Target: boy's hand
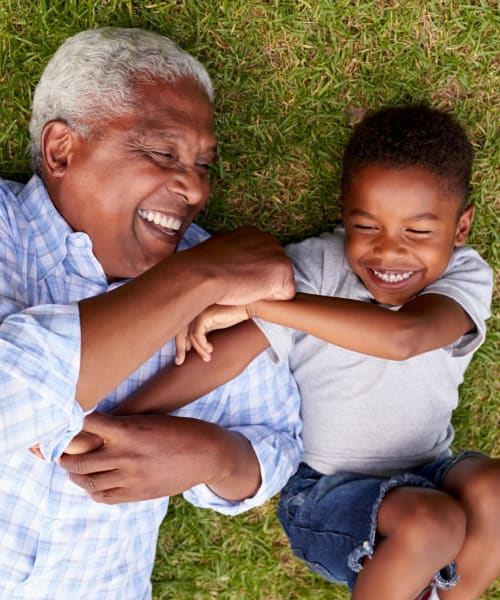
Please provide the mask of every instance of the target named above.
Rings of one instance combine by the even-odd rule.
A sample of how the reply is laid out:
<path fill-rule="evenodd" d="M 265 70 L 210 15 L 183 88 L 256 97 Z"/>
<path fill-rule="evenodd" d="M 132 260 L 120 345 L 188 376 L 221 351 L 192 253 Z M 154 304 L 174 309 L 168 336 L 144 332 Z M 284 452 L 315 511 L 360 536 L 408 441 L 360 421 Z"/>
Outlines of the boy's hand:
<path fill-rule="evenodd" d="M 190 337 L 190 324 L 181 330 L 175 337 L 176 350 L 175 363 L 177 365 L 183 365 L 186 355 L 192 348 Z"/>
<path fill-rule="evenodd" d="M 205 362 L 210 361 L 213 350 L 213 346 L 207 339 L 207 335 L 210 331 L 228 328 L 241 322 L 249 319 L 249 317 L 246 306 L 229 306 L 213 305 L 207 309 L 202 313 L 191 323 L 189 336 L 191 345 Z"/>
<path fill-rule="evenodd" d="M 194 348 L 200 356 L 205 362 L 209 362 L 214 348 L 207 338 L 208 333 L 215 330 L 228 328 L 250 318 L 246 306 L 231 306 L 213 305 L 204 311 L 186 328 L 177 334 L 176 338 L 176 354 L 175 363 L 179 365 L 183 364 L 187 352 Z"/>

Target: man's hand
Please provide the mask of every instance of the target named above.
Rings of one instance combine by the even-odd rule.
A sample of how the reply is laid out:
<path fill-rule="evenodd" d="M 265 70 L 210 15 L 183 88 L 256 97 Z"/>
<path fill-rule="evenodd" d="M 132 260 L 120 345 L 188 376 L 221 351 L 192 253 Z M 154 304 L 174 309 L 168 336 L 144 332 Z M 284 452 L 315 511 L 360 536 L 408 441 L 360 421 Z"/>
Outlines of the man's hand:
<path fill-rule="evenodd" d="M 103 440 L 95 435 L 82 431 L 74 437 L 66 448 L 64 452 L 70 454 L 79 454 L 89 452 L 99 447 L 103 444 Z M 29 448 L 29 449 L 34 455 L 43 460 L 45 459 L 38 444 Z"/>
<path fill-rule="evenodd" d="M 84 453 L 89 452 L 98 448 L 103 445 L 103 440 L 99 437 L 86 431 L 82 431 L 74 437 L 70 443 L 66 448 L 64 452 L 68 454 L 80 454 Z"/>
<path fill-rule="evenodd" d="M 252 495 L 260 484 L 260 472 L 253 450 L 247 440 L 238 434 L 226 431 L 216 425 L 194 419 L 159 415 L 139 415 L 127 417 L 115 417 L 95 412 L 85 418 L 85 431 L 99 436 L 104 442 L 101 447 L 89 453 L 73 455 L 63 454 L 59 464 L 68 471 L 73 482 L 86 490 L 95 501 L 110 504 L 143 500 L 178 494 L 199 483 L 206 483 L 218 494 L 229 499 L 237 499 Z"/>
<path fill-rule="evenodd" d="M 216 235 L 188 251 L 195 257 L 199 256 L 200 264 L 206 273 L 215 277 L 221 282 L 221 296 L 217 299 L 217 303 L 227 305 L 239 305 L 248 304 L 259 299 L 284 300 L 293 298 L 295 293 L 293 270 L 290 261 L 276 238 L 253 227 L 246 226 L 231 232 Z"/>

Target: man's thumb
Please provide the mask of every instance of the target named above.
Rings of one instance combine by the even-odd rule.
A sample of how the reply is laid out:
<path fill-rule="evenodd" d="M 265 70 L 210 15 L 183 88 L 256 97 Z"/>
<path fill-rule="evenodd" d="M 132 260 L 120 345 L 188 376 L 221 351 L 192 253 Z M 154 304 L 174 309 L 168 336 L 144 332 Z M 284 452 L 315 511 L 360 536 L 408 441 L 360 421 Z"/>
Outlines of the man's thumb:
<path fill-rule="evenodd" d="M 83 427 L 83 431 L 94 434 L 104 439 L 106 438 L 107 434 L 111 433 L 113 426 L 113 421 L 118 418 L 96 411 L 85 417 Z"/>

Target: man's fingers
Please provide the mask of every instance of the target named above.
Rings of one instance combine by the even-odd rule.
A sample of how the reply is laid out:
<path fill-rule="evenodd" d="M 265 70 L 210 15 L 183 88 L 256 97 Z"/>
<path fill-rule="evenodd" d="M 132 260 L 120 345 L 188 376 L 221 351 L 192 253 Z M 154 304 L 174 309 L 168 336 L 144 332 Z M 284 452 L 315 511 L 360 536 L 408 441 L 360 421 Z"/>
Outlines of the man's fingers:
<path fill-rule="evenodd" d="M 45 459 L 40 449 L 40 447 L 37 443 L 37 445 L 30 447 L 29 450 L 30 452 L 39 458 L 43 460 L 45 460 Z"/>
<path fill-rule="evenodd" d="M 127 498 L 127 489 L 119 486 L 120 482 L 118 471 L 107 471 L 109 472 L 99 473 L 91 475 L 78 475 L 70 472 L 69 476 L 74 484 L 84 489 L 95 502 L 107 504 L 115 504 L 128 501 Z M 137 498 L 137 500 L 148 499 L 145 494 L 144 498 Z"/>
<path fill-rule="evenodd" d="M 90 475 L 83 475 L 75 473 L 70 473 L 69 476 L 73 483 L 84 489 L 91 495 L 115 488 L 120 484 L 117 470 L 112 470 L 99 473 L 94 473 Z"/>
<path fill-rule="evenodd" d="M 102 445 L 103 441 L 100 437 L 90 433 L 86 431 L 82 431 L 76 436 L 73 439 L 70 443 L 66 448 L 64 452 L 70 454 L 80 454 L 94 450 Z"/>
<path fill-rule="evenodd" d="M 93 451 L 82 454 L 69 454 L 65 453 L 60 457 L 59 462 L 60 466 L 69 472 L 79 475 L 84 475 L 108 472 L 112 471 L 116 469 L 119 458 L 104 445 Z"/>
<path fill-rule="evenodd" d="M 215 271 L 221 275 L 220 297 L 218 303 L 226 305 L 238 305 L 247 304 L 260 299 L 288 299 L 294 297 L 295 289 L 292 265 L 276 237 L 252 227 L 243 227 L 235 231 L 216 235 L 189 251 L 199 253 L 203 252 L 205 261 L 210 262 Z"/>
<path fill-rule="evenodd" d="M 112 434 L 117 434 L 116 421 L 121 417 L 112 416 L 96 411 L 85 417 L 83 430 L 89 433 L 92 433 L 100 437 L 104 440 Z"/>

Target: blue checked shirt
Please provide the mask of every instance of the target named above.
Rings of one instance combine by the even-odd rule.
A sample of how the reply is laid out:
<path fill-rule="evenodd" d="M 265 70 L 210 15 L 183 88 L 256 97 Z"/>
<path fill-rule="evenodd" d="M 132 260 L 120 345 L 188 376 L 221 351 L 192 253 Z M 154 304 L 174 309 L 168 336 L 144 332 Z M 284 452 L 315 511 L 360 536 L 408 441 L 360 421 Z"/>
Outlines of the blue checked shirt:
<path fill-rule="evenodd" d="M 79 300 L 105 292 L 109 289 L 103 270 L 92 253 L 92 243 L 86 234 L 72 231 L 53 206 L 40 179 L 34 176 L 26 186 L 0 179 L 0 388 L 0 600 L 141 600 L 151 598 L 150 578 L 156 547 L 158 529 L 168 508 L 168 498 L 109 506 L 93 502 L 54 461 L 70 439 L 81 429 L 84 415 L 75 398 L 80 353 Z M 280 490 L 297 466 L 301 456 L 298 392 L 286 366 L 277 367 L 263 354 L 237 379 L 182 409 L 177 414 L 211 421 L 242 433 L 251 441 L 260 461 L 263 484 L 255 496 L 237 504 L 217 497 L 202 484 L 184 493 L 187 500 L 200 507 L 209 507 L 226 514 L 235 514 L 261 504 Z M 172 361 L 175 346 L 171 342 L 98 405 L 100 411 L 109 411 L 163 365 Z M 197 244 L 208 235 L 193 224 L 185 235 L 181 249 Z M 27 449 L 38 442 L 52 461 L 41 461 Z"/>

